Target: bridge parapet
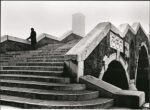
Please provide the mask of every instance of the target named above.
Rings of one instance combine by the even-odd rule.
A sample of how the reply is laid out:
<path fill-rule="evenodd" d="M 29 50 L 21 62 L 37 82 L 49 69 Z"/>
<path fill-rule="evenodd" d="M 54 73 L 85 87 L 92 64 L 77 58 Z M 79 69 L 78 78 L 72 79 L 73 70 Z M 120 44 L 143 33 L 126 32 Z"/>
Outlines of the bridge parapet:
<path fill-rule="evenodd" d="M 116 33 L 119 34 L 119 30 L 114 26 L 111 23 L 107 22 L 103 22 L 105 23 L 100 23 L 90 32 L 89 33 L 89 34 L 80 41 L 68 52 L 66 54 L 66 60 L 71 60 L 84 61 L 90 54 L 95 48 L 102 40 L 107 34 L 107 33 L 111 30 Z"/>
<path fill-rule="evenodd" d="M 140 30 L 141 29 L 145 35 L 147 35 L 143 29 L 140 23 L 135 23 L 131 26 L 128 24 L 123 24 L 118 28 L 117 28 L 112 24 L 109 22 L 102 22 L 104 23 L 100 23 L 82 39 L 69 51 L 67 52 L 65 56 L 66 60 L 66 69 L 67 69 L 71 72 L 72 76 L 77 78 L 77 82 L 80 76 L 87 75 L 89 74 L 94 76 L 99 77 L 101 73 L 100 73 L 104 67 L 105 66 L 104 61 L 104 57 L 110 58 L 109 56 L 112 54 L 116 53 L 116 58 L 113 60 L 117 60 L 120 62 L 124 61 L 126 67 L 124 67 L 129 80 L 128 82 L 130 82 L 130 78 L 132 75 L 130 77 L 130 70 L 134 64 L 133 62 L 133 65 L 129 65 L 131 55 L 130 53 L 135 51 L 132 50 L 131 52 L 131 42 L 133 39 L 134 44 L 133 44 L 135 47 L 132 49 L 136 49 L 135 46 L 136 47 L 138 41 L 136 40 Z M 123 52 L 121 52 L 116 49 L 110 47 L 110 37 L 111 33 L 123 40 Z M 128 44 L 128 58 L 125 57 L 127 57 L 125 47 L 126 49 L 125 44 Z M 148 42 L 148 39 L 144 39 L 139 43 L 141 43 L 144 41 Z M 135 58 L 136 57 L 138 53 L 136 52 L 133 54 Z M 136 63 L 137 58 L 133 59 L 135 63 Z M 147 44 L 147 45 L 150 50 L 149 44 Z M 134 71 L 131 72 L 135 72 L 135 69 Z M 144 36 L 143 34 L 142 38 Z"/>

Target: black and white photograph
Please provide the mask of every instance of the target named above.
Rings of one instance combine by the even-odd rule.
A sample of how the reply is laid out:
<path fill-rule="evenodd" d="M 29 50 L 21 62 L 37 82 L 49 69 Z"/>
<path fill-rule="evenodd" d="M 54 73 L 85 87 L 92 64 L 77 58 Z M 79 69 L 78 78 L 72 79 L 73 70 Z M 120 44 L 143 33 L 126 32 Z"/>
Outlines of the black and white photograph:
<path fill-rule="evenodd" d="M 3 110 L 39 109 L 79 109 L 79 110 L 88 109 L 105 110 L 103 109 L 122 110 L 130 110 L 134 109 L 145 110 L 150 110 L 150 1 L 42 1 L 38 0 L 28 1 L 10 1 L 1 0 L 1 7 L 0 50 L 0 109 Z"/>

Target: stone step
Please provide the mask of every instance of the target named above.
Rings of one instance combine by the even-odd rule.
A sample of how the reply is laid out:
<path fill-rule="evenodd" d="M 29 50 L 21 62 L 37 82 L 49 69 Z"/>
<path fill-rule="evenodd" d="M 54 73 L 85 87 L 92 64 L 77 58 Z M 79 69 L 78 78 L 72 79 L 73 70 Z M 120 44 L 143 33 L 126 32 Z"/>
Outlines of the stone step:
<path fill-rule="evenodd" d="M 55 55 L 46 54 L 42 55 L 33 55 L 30 57 L 28 58 L 44 58 L 42 57 L 47 58 L 64 58 L 64 54 L 58 55 L 59 54 Z"/>
<path fill-rule="evenodd" d="M 22 108 L 29 109 L 34 109 L 32 108 L 37 109 L 95 109 L 93 108 L 97 109 L 97 108 L 102 109 L 111 108 L 109 107 L 113 106 L 114 101 L 113 99 L 105 98 L 98 98 L 90 100 L 82 101 L 53 101 L 53 100 L 51 101 L 36 99 L 25 98 L 14 96 L 1 95 L 0 101 L 1 105 L 8 105 Z"/>
<path fill-rule="evenodd" d="M 0 63 L 4 63 L 10 61 L 8 60 L 0 60 Z"/>
<path fill-rule="evenodd" d="M 3 58 L 12 58 L 13 56 L 1 55 L 0 54 L 0 59 Z"/>
<path fill-rule="evenodd" d="M 56 56 L 51 56 L 45 57 L 47 56 L 43 56 L 39 57 L 41 56 L 28 57 L 27 56 L 27 60 L 32 59 L 49 59 L 58 58 L 62 58 L 63 60 L 64 56 L 60 56 L 54 55 Z"/>
<path fill-rule="evenodd" d="M 33 57 L 40 56 L 46 56 L 59 55 L 64 55 L 61 53 L 40 53 L 32 55 Z"/>
<path fill-rule="evenodd" d="M 99 96 L 99 92 L 97 91 L 86 91 L 88 90 L 80 91 L 54 91 L 46 90 L 34 89 L 24 88 L 10 87 L 6 87 L 2 86 L 0 92 L 1 94 L 6 95 L 15 96 L 28 98 L 35 99 L 50 100 L 66 100 L 75 101 L 88 100 L 96 98 L 100 97 Z"/>
<path fill-rule="evenodd" d="M 34 53 L 43 52 L 40 50 L 30 50 L 28 51 L 16 51 L 10 52 L 6 52 L 6 54 L 11 55 L 16 55 L 27 54 Z"/>
<path fill-rule="evenodd" d="M 8 60 L 12 58 L 13 57 L 1 57 L 0 55 L 0 59 L 5 60 L 5 59 Z"/>
<path fill-rule="evenodd" d="M 8 62 L 3 62 L 1 63 L 0 61 L 0 66 L 8 66 L 9 65 Z"/>
<path fill-rule="evenodd" d="M 14 87 L 30 88 L 37 89 L 53 90 L 85 90 L 85 88 L 86 88 L 84 84 L 69 84 L 55 83 L 51 83 L 43 82 L 37 81 L 39 82 L 35 81 L 25 81 L 15 80 L 11 80 L 1 79 L 1 86 Z"/>
<path fill-rule="evenodd" d="M 15 65 L 20 66 L 63 66 L 64 64 L 64 62 L 37 62 L 39 63 L 31 62 L 28 62 L 24 63 L 18 63 Z"/>
<path fill-rule="evenodd" d="M 54 59 L 34 59 L 26 60 L 26 62 L 63 62 L 65 60 L 63 59 L 56 59 L 52 58 Z"/>
<path fill-rule="evenodd" d="M 5 57 L 9 57 L 7 58 L 13 57 L 13 55 L 9 55 L 5 54 L 2 55 L 1 53 L 0 58 Z"/>
<path fill-rule="evenodd" d="M 43 51 L 36 53 L 39 54 L 46 54 L 44 53 L 49 54 L 58 54 L 59 52 L 59 54 L 67 52 L 63 50 L 56 51 L 56 50 L 49 51 L 47 50 L 41 50 Z"/>
<path fill-rule="evenodd" d="M 13 53 L 1 54 L 0 56 L 6 56 L 10 57 L 15 56 L 26 55 L 30 55 L 43 54 L 43 53 L 50 54 L 48 53 L 53 54 L 57 53 L 55 54 L 59 53 L 60 54 L 66 52 L 64 50 L 60 51 L 62 50 L 58 51 L 46 51 L 48 50 L 42 51 L 43 50 L 37 51 L 38 50 L 34 51 L 30 51 L 17 53 Z"/>
<path fill-rule="evenodd" d="M 38 81 L 45 82 L 60 83 L 70 83 L 70 78 L 63 77 L 49 76 L 43 76 L 29 75 L 25 75 L 11 74 L 0 74 L 0 79 L 4 79 L 15 80 L 20 80 L 24 81 L 22 80 L 29 81 Z"/>
<path fill-rule="evenodd" d="M 45 66 L 47 67 L 43 66 L 2 66 L 0 67 L 4 69 L 2 70 L 38 70 L 41 71 L 39 70 L 44 71 L 63 71 L 63 66 Z"/>
<path fill-rule="evenodd" d="M 62 76 L 63 71 L 37 71 L 33 70 L 35 71 L 31 70 L 0 70 L 0 74 L 14 74 L 27 75 L 32 75 L 45 76 Z"/>

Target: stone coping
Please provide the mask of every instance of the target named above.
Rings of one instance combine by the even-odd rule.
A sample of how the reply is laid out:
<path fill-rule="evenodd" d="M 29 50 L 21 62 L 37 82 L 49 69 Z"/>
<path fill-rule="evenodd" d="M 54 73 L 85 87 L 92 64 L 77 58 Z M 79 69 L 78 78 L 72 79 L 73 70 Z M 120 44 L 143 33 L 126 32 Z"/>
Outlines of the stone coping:
<path fill-rule="evenodd" d="M 57 41 L 61 41 L 74 32 L 71 30 L 70 30 L 66 32 L 60 37 L 52 36 L 52 35 L 45 33 L 40 34 L 37 38 L 37 42 L 38 42 L 44 38 L 46 38 L 44 37 L 50 38 Z M 31 44 L 29 43 L 31 42 L 24 39 L 19 38 L 8 35 L 5 35 L 1 37 L 1 41 L 0 42 L 3 42 L 7 40 L 10 40 L 23 43 L 27 44 Z M 82 37 L 84 36 L 78 35 Z M 77 35 L 77 34 L 76 33 L 76 35 Z"/>
<path fill-rule="evenodd" d="M 132 27 L 128 24 L 127 23 L 125 24 L 121 24 L 119 27 L 120 32 L 120 36 L 122 36 L 124 38 L 128 31 L 129 30 L 134 34 L 136 34 Z"/>
<path fill-rule="evenodd" d="M 141 28 L 147 37 L 148 37 L 140 23 L 133 23 L 133 25 L 131 26 L 128 24 L 121 24 L 119 28 L 117 28 L 112 24 L 109 22 L 103 22 L 101 23 L 100 23 L 91 31 L 82 39 L 71 49 L 65 54 L 65 59 L 67 60 L 71 60 L 84 61 L 90 54 L 101 41 L 107 34 L 110 30 L 119 35 L 123 38 L 127 34 L 128 30 L 132 30 L 130 31 L 135 35 L 136 35 L 140 27 L 141 27 Z"/>
<path fill-rule="evenodd" d="M 1 37 L 1 41 L 0 42 L 3 42 L 9 40 L 22 43 L 26 44 L 30 44 L 30 41 L 28 41 L 24 39 L 19 38 L 7 35 L 5 35 Z"/>
<path fill-rule="evenodd" d="M 72 56 L 77 56 L 77 58 L 72 60 L 82 61 L 86 59 L 89 55 L 101 41 L 107 34 L 110 30 L 111 30 L 117 34 L 121 33 L 120 32 L 118 29 L 109 22 L 102 22 L 104 23 L 100 23 L 92 30 L 82 39 L 70 50 L 69 49 L 69 53 L 68 51 L 65 56 L 66 56 L 66 60 L 68 60 L 72 59 Z"/>
<path fill-rule="evenodd" d="M 72 30 L 68 30 L 70 31 L 66 31 L 63 35 L 59 37 L 53 36 L 49 34 L 45 33 L 40 34 L 37 38 L 37 40 L 38 42 L 44 38 L 46 38 L 44 37 L 50 38 L 57 41 L 61 41 L 67 37 L 74 32 Z M 79 36 L 84 37 L 80 35 L 79 35 Z M 77 35 L 79 34 L 76 34 Z M 74 33 L 74 34 L 75 34 L 75 33 Z"/>
<path fill-rule="evenodd" d="M 87 88 L 88 86 L 91 90 L 92 88 L 95 89 L 91 86 L 95 86 L 93 87 L 97 88 L 97 90 L 102 90 L 106 92 L 108 92 L 112 94 L 115 94 L 117 92 L 123 90 L 118 87 L 104 81 L 94 77 L 90 75 L 88 75 L 80 77 L 79 81 L 80 79 L 80 83 L 83 83 L 87 85 Z"/>
<path fill-rule="evenodd" d="M 52 35 L 45 33 L 40 34 L 37 38 L 37 42 L 38 42 L 44 38 L 46 38 L 44 37 L 50 38 L 54 40 L 57 40 L 58 42 L 58 38 L 56 36 L 52 36 Z"/>
<path fill-rule="evenodd" d="M 61 41 L 74 32 L 72 30 L 68 30 L 70 31 L 65 32 L 62 36 L 58 37 L 58 40 Z"/>

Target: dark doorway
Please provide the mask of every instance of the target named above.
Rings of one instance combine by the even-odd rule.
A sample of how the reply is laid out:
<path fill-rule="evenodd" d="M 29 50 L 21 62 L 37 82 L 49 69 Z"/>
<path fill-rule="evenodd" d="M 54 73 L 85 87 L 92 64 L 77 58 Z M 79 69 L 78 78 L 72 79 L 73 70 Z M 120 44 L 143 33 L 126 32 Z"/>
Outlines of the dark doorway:
<path fill-rule="evenodd" d="M 128 88 L 128 83 L 125 71 L 123 67 L 120 62 L 116 61 L 112 61 L 108 66 L 108 68 L 106 72 L 105 72 L 103 77 L 102 80 L 103 80 L 120 88 L 127 90 Z"/>
<path fill-rule="evenodd" d="M 146 99 L 146 102 L 149 102 L 149 96 L 150 98 L 149 91 L 150 88 L 148 87 L 150 87 L 149 82 L 150 84 L 149 79 L 149 73 L 150 75 L 149 70 L 149 68 L 148 55 L 146 51 L 146 49 L 143 45 L 139 51 L 139 57 L 138 64 L 137 73 L 136 82 L 136 86 L 139 91 L 144 91 L 146 96 L 145 95 Z"/>

